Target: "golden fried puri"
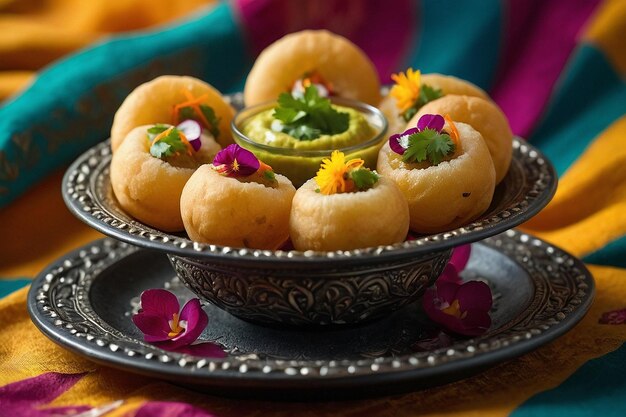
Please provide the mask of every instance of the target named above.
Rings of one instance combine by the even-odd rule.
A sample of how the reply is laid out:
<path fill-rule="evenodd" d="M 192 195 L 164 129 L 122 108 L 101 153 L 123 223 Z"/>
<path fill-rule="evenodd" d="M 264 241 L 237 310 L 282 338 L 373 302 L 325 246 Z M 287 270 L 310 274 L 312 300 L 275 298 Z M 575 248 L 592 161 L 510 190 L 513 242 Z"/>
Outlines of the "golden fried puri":
<path fill-rule="evenodd" d="M 166 75 L 158 77 L 153 80 L 139 86 L 129 94 L 115 114 L 111 130 L 111 144 L 113 152 L 116 152 L 122 141 L 133 128 L 142 125 L 162 123 L 167 124 L 174 123 L 173 116 L 173 107 L 188 100 L 185 91 L 190 92 L 195 99 L 205 95 L 208 97 L 202 103 L 212 107 L 215 112 L 216 116 L 220 118 L 219 127 L 219 137 L 214 139 L 224 147 L 233 143 L 230 128 L 230 124 L 235 112 L 218 91 L 210 85 L 194 77 Z"/>
<path fill-rule="evenodd" d="M 302 78 L 305 73 L 316 71 L 326 82 L 330 83 L 335 94 L 342 97 L 358 100 L 374 105 L 380 102 L 380 84 L 375 67 L 362 50 L 345 38 L 324 30 L 308 30 L 287 35 L 266 48 L 258 57 L 247 79 L 244 90 L 244 99 L 247 106 L 277 99 L 280 93 L 290 91 L 295 81 Z"/>
<path fill-rule="evenodd" d="M 194 154 L 193 158 L 196 162 L 195 166 L 177 167 L 150 154 L 150 142 L 147 136 L 147 129 L 152 126 L 140 126 L 131 130 L 112 158 L 110 170 L 112 189 L 120 205 L 125 211 L 138 220 L 155 228 L 165 231 L 179 231 L 183 229 L 183 224 L 180 212 L 180 198 L 183 187 L 198 166 L 211 161 L 220 148 L 212 138 L 202 137 L 202 148 Z M 189 165 L 189 157 L 184 161 Z"/>
<path fill-rule="evenodd" d="M 203 165 L 195 172 L 185 186 L 180 200 L 182 217 L 186 231 L 191 239 L 198 242 L 234 247 L 264 249 L 277 249 L 289 238 L 289 214 L 295 189 L 289 180 L 280 174 L 275 176 L 278 183 L 275 188 L 254 182 L 246 182 L 219 174 L 210 165 Z"/>
<path fill-rule="evenodd" d="M 315 191 L 319 188 L 312 178 L 296 191 L 291 211 L 290 224 L 291 241 L 297 250 L 310 250 L 325 251 L 346 250 L 391 244 L 403 241 L 408 231 L 409 217 L 407 202 L 396 185 L 388 179 L 381 177 L 373 187 L 366 191 L 325 195 Z"/>
<path fill-rule="evenodd" d="M 460 143 L 452 158 L 433 166 L 427 163 L 404 163 L 402 157 L 391 150 L 387 142 L 380 151 L 377 166 L 379 174 L 395 182 L 408 202 L 410 215 L 410 230 L 420 233 L 435 233 L 453 229 L 469 223 L 485 211 L 489 206 L 493 196 L 495 184 L 495 172 L 489 151 L 480 134 L 469 125 L 462 123 L 455 123 L 460 135 Z"/>
<path fill-rule="evenodd" d="M 506 117 L 495 103 L 481 98 L 457 95 L 448 95 L 424 105 L 406 126 L 415 126 L 420 117 L 425 114 L 448 114 L 452 120 L 469 124 L 481 134 L 488 148 L 492 158 L 496 175 L 496 185 L 504 178 L 508 170 L 512 156 L 512 141 L 513 135 Z"/>

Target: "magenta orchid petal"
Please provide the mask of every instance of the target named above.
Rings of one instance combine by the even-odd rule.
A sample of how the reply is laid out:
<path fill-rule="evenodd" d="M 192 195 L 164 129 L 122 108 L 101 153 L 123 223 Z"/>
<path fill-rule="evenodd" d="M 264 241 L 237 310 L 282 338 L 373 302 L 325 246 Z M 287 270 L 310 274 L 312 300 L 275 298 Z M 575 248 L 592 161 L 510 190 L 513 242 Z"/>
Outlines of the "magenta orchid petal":
<path fill-rule="evenodd" d="M 452 254 L 449 264 L 451 264 L 455 267 L 458 272 L 462 271 L 466 266 L 471 254 L 471 244 L 462 245 L 454 248 Z"/>
<path fill-rule="evenodd" d="M 444 270 L 437 280 L 437 282 L 445 281 L 454 283 L 459 285 L 462 283 L 461 278 L 456 267 L 450 263 L 445 266 Z"/>
<path fill-rule="evenodd" d="M 462 285 L 461 285 L 456 294 L 456 298 L 458 299 L 462 311 L 472 310 L 490 311 L 492 304 L 492 294 L 490 288 L 486 283 L 479 281 L 470 281 Z"/>
<path fill-rule="evenodd" d="M 436 132 L 441 132 L 444 126 L 445 122 L 444 118 L 440 115 L 436 114 L 426 114 L 421 116 L 417 124 L 417 130 L 422 131 L 425 129 L 430 129 L 438 131 Z"/>
<path fill-rule="evenodd" d="M 176 350 L 177 352 L 197 356 L 213 358 L 223 358 L 227 356 L 226 352 L 225 352 L 221 346 L 215 343 L 207 342 L 200 343 L 194 344 L 181 347 Z"/>
<path fill-rule="evenodd" d="M 492 324 L 489 314 L 492 304 L 492 294 L 488 285 L 479 281 L 471 281 L 466 283 L 454 282 L 453 278 L 457 273 L 454 265 L 448 264 L 442 275 L 432 287 L 426 290 L 422 300 L 423 308 L 429 318 L 447 330 L 465 336 L 477 336 L 486 332 Z"/>
<path fill-rule="evenodd" d="M 200 335 L 208 323 L 208 317 L 202 308 L 198 299 L 196 298 L 187 302 L 183 308 L 180 315 L 180 320 L 186 322 L 185 329 L 179 336 L 173 338 L 169 343 L 170 347 L 174 349 L 193 343 Z"/>
<path fill-rule="evenodd" d="M 218 153 L 214 158 L 213 165 L 217 167 L 224 167 L 219 172 L 231 177 L 244 177 L 254 174 L 260 167 L 260 162 L 253 153 L 236 144 L 231 144 Z"/>
<path fill-rule="evenodd" d="M 437 298 L 441 301 L 442 304 L 448 305 L 452 303 L 456 299 L 457 295 L 457 291 L 463 286 L 459 283 L 447 281 L 437 281 L 435 285 L 436 290 L 437 294 Z"/>
<path fill-rule="evenodd" d="M 161 316 L 168 320 L 175 314 L 179 312 L 180 305 L 175 295 L 168 291 L 163 289 L 149 289 L 141 293 L 141 311 L 143 312 Z"/>
<path fill-rule="evenodd" d="M 165 317 L 158 315 L 145 312 L 143 312 L 133 315 L 132 320 L 135 325 L 144 333 L 144 340 L 151 343 L 156 342 L 165 341 L 170 339 L 169 335 L 170 327 L 168 321 Z"/>
<path fill-rule="evenodd" d="M 465 319 L 461 322 L 463 326 L 459 333 L 469 336 L 475 336 L 480 335 L 484 333 L 490 328 L 491 324 L 491 318 L 488 312 L 483 310 L 467 310 L 467 314 Z"/>

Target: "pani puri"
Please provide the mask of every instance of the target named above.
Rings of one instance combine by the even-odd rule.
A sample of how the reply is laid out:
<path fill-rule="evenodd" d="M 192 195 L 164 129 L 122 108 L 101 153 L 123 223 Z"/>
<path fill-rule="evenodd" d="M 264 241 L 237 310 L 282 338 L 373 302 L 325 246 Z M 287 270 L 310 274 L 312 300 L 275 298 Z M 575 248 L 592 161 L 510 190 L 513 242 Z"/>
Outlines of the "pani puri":
<path fill-rule="evenodd" d="M 245 105 L 250 106 L 277 99 L 281 92 L 289 92 L 296 81 L 302 78 L 308 73 L 316 73 L 332 86 L 332 90 L 337 96 L 358 100 L 376 106 L 380 100 L 380 84 L 375 67 L 366 54 L 348 39 L 325 30 L 307 30 L 287 35 L 270 45 L 260 54 L 248 76 L 244 90 Z"/>

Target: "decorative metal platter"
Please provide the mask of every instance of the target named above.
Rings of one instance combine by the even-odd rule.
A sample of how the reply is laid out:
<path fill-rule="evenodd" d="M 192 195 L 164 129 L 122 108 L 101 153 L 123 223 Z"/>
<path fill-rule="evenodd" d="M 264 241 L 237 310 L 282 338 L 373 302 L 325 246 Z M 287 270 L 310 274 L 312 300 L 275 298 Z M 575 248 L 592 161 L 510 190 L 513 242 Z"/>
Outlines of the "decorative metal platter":
<path fill-rule="evenodd" d="M 582 262 L 561 250 L 527 234 L 512 230 L 475 244 L 463 278 L 484 280 L 490 286 L 494 295 L 491 330 L 486 334 L 472 339 L 460 338 L 443 333 L 424 316 L 418 303 L 410 305 L 383 319 L 363 325 L 320 330 L 282 329 L 256 325 L 239 319 L 212 305 L 204 305 L 210 324 L 199 339 L 220 343 L 229 354 L 225 359 L 210 359 L 163 351 L 145 342 L 129 317 L 137 310 L 139 293 L 148 288 L 167 288 L 184 300 L 194 296 L 178 280 L 164 253 L 134 247 L 111 239 L 96 241 L 59 259 L 40 274 L 32 284 L 28 298 L 28 309 L 34 323 L 51 339 L 62 346 L 99 363 L 193 387 L 214 394 L 283 399 L 322 399 L 386 394 L 418 389 L 457 380 L 534 349 L 558 337 L 573 327 L 589 309 L 594 293 L 594 281 Z"/>
<path fill-rule="evenodd" d="M 480 240 L 508 230 L 530 219 L 550 201 L 556 191 L 557 175 L 549 160 L 537 149 L 519 138 L 513 138 L 513 157 L 507 175 L 497 187 L 490 207 L 482 216 L 471 223 L 453 230 L 436 234 L 419 236 L 415 239 L 392 245 L 373 247 L 349 251 L 323 252 L 284 250 L 273 251 L 233 248 L 193 242 L 184 234 L 174 234 L 162 232 L 135 220 L 123 211 L 113 194 L 109 178 L 109 167 L 111 159 L 110 141 L 105 141 L 93 147 L 78 158 L 67 171 L 63 180 L 63 196 L 67 206 L 76 216 L 97 230 L 109 236 L 137 246 L 164 251 L 170 254 L 186 257 L 218 260 L 223 263 L 250 264 L 259 265 L 279 262 L 286 265 L 313 265 L 322 261 L 329 264 L 347 265 L 351 263 L 373 263 L 450 249 L 456 246 Z M 241 108 L 243 103 L 242 94 L 234 94 L 228 98 L 235 108 Z"/>

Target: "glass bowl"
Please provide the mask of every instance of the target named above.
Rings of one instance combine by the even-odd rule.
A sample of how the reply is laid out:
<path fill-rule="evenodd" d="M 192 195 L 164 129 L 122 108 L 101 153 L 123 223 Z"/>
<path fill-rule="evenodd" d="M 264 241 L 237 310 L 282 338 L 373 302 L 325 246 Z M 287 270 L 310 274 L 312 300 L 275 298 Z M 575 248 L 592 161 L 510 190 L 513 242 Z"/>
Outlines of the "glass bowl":
<path fill-rule="evenodd" d="M 337 97 L 332 97 L 331 102 L 337 105 L 354 109 L 364 115 L 373 131 L 372 135 L 359 143 L 337 148 L 309 149 L 315 140 L 305 142 L 303 147 L 293 148 L 280 147 L 257 142 L 245 135 L 242 131 L 245 124 L 250 118 L 276 106 L 275 101 L 244 108 L 236 114 L 231 124 L 231 129 L 236 143 L 252 152 L 261 160 L 272 167 L 274 171 L 287 177 L 291 180 L 295 187 L 298 187 L 308 180 L 314 177 L 319 169 L 322 159 L 329 157 L 333 150 L 337 149 L 346 155 L 346 159 L 359 158 L 363 159 L 367 167 L 375 169 L 379 149 L 384 144 L 388 125 L 386 118 L 380 110 L 370 105 L 358 101 Z"/>

